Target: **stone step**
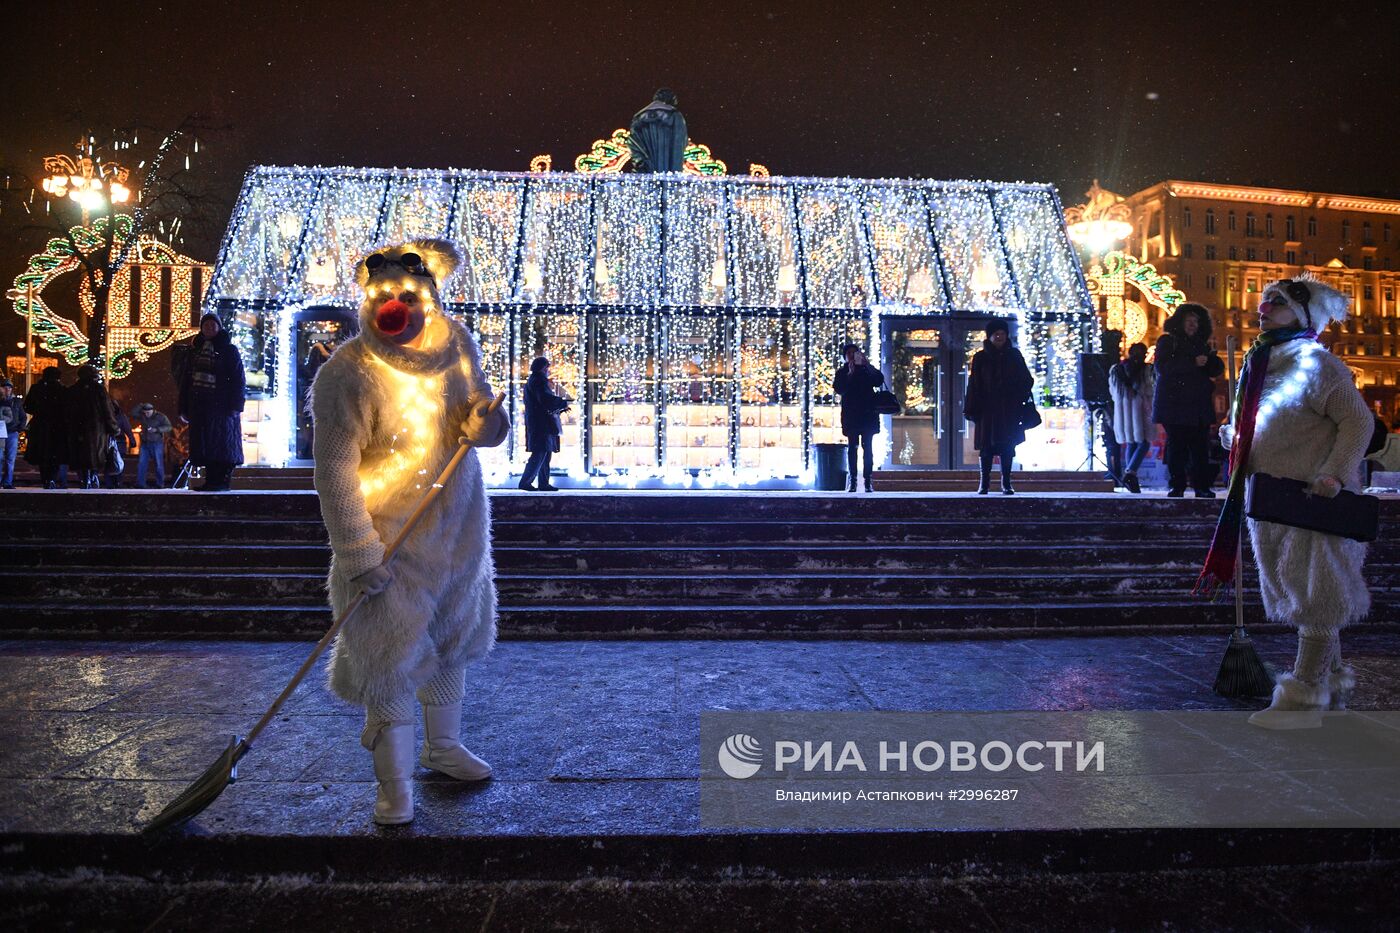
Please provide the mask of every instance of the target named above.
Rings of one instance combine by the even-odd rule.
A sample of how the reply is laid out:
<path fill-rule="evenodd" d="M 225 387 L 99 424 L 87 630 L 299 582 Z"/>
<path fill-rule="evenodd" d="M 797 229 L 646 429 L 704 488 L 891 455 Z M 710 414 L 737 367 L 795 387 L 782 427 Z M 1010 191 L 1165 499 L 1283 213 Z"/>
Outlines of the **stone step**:
<path fill-rule="evenodd" d="M 1049 521 L 1003 519 L 848 521 L 569 521 L 496 519 L 493 523 L 493 539 L 503 544 L 533 544 L 559 546 L 694 544 L 753 545 L 818 542 L 845 543 L 1035 542 L 1049 544 L 1065 541 L 1138 541 L 1144 538 L 1208 541 L 1213 525 L 1195 520 L 1154 522 L 1071 520 Z M 54 540 L 77 542 L 225 542 L 293 544 L 327 541 L 321 522 L 254 518 L 234 521 L 158 518 L 114 523 L 92 517 L 58 521 L 0 520 L 0 537 L 19 542 Z"/>
<path fill-rule="evenodd" d="M 663 548 L 626 546 L 550 547 L 495 544 L 494 556 L 498 572 L 575 572 L 618 573 L 656 571 L 727 573 L 763 569 L 813 572 L 903 571 L 933 573 L 960 570 L 1016 570 L 1039 567 L 1092 568 L 1097 572 L 1146 572 L 1196 569 L 1204 557 L 1207 540 L 1200 536 L 1188 540 L 1114 544 L 1040 543 L 968 544 L 800 544 L 712 546 L 673 545 Z M 149 544 L 125 542 L 71 542 L 39 541 L 12 548 L 7 556 L 10 568 L 85 568 L 132 571 L 160 568 L 326 572 L 332 554 L 327 544 Z M 1374 543 L 1368 553 L 1367 568 L 1400 566 L 1400 541 Z"/>
<path fill-rule="evenodd" d="M 498 618 L 501 638 L 544 638 L 757 637 L 938 639 L 1042 634 L 1177 633 L 1209 629 L 1227 633 L 1233 621 L 1233 605 L 1184 597 L 1159 597 L 1152 602 L 1085 600 L 1008 605 L 1004 600 L 957 601 L 941 600 L 937 603 L 824 603 L 772 606 L 747 604 L 502 607 Z M 332 618 L 326 604 L 278 605 L 220 603 L 212 606 L 76 604 L 59 606 L 4 602 L 0 602 L 0 633 L 6 637 L 199 638 L 312 638 L 324 633 Z M 1255 597 L 1245 600 L 1250 631 L 1283 631 L 1283 627 L 1266 625 Z M 1400 630 L 1395 620 L 1367 623 L 1377 630 Z"/>
<path fill-rule="evenodd" d="M 1054 519 L 1068 517 L 1101 520 L 1117 518 L 1152 521 L 1167 517 L 1214 521 L 1220 510 L 1220 501 L 1123 495 L 1039 495 L 978 497 L 967 492 L 952 494 L 857 494 L 790 491 L 657 493 L 646 491 L 619 492 L 588 490 L 543 494 L 498 490 L 490 492 L 494 516 L 499 520 L 608 518 L 724 521 L 741 519 L 842 520 L 858 517 L 865 520 L 973 518 Z M 0 518 L 100 518 L 104 519 L 174 517 L 199 519 L 267 517 L 319 521 L 319 500 L 313 491 L 202 493 L 175 491 L 149 492 L 136 490 L 53 492 L 18 490 L 4 492 Z M 1399 497 L 1382 500 L 1382 516 L 1400 517 Z"/>
<path fill-rule="evenodd" d="M 1086 576 L 1069 576 L 1053 570 L 947 574 L 867 572 L 849 573 L 682 573 L 542 574 L 502 573 L 497 578 L 498 598 L 503 607 L 559 607 L 675 603 L 700 607 L 713 604 L 778 605 L 793 603 L 851 603 L 1005 599 L 1017 601 L 1152 598 L 1188 593 L 1196 581 L 1196 566 L 1169 571 L 1146 567 Z M 0 587 L 8 603 L 51 606 L 98 603 L 107 606 L 156 603 L 173 606 L 215 605 L 226 602 L 267 606 L 313 603 L 325 596 L 325 574 L 318 572 L 141 571 L 116 574 L 107 569 L 0 571 Z M 1385 601 L 1400 583 L 1400 569 L 1383 572 L 1368 567 L 1374 597 Z"/>
<path fill-rule="evenodd" d="M 876 470 L 871 477 L 873 489 L 877 492 L 966 492 L 975 490 L 980 480 L 980 472 L 976 470 L 890 470 Z M 1017 492 L 1094 493 L 1114 493 L 1114 483 L 1101 474 L 1083 471 L 1012 471 L 1012 483 Z M 999 491 L 1000 473 L 999 469 L 993 473 L 994 491 Z"/>
<path fill-rule="evenodd" d="M 435 818 L 429 803 L 412 830 L 358 834 L 324 828 L 326 808 L 302 804 L 283 827 L 275 824 L 277 793 L 312 799 L 320 787 L 304 785 L 255 793 L 267 816 L 254 832 L 180 832 L 157 837 L 75 828 L 1 834 L 0 871 L 25 881 L 13 888 L 14 929 L 317 929 L 366 930 L 462 928 L 516 930 L 982 929 L 1387 930 L 1393 910 L 1393 881 L 1400 868 L 1400 833 L 1392 829 L 1313 829 L 951 830 L 735 831 L 671 828 L 696 803 L 668 780 L 649 790 L 581 790 L 571 795 L 588 813 L 542 807 L 526 827 L 496 828 L 490 816 L 472 811 L 473 794 L 436 791 L 462 811 Z M 534 828 L 546 818 L 575 829 L 563 832 Z M 344 800 L 345 808 L 364 806 L 362 796 Z M 133 793 L 109 794 L 127 805 Z"/>

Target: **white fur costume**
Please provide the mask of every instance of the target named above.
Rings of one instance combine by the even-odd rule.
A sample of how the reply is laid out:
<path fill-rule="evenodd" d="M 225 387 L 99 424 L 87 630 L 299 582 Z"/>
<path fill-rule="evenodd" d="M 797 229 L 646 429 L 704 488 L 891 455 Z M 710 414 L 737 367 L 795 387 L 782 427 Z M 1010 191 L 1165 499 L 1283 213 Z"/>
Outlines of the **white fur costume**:
<path fill-rule="evenodd" d="M 1370 595 L 1361 572 L 1367 548 L 1362 542 L 1274 523 L 1248 520 L 1267 618 L 1293 625 L 1300 634 L 1294 672 L 1279 676 L 1269 707 L 1251 716 L 1250 723 L 1273 730 L 1320 726 L 1323 709 L 1342 710 L 1355 683 L 1354 673 L 1342 664 L 1339 631 L 1369 613 Z M 1254 427 L 1254 436 L 1245 470 L 1306 481 L 1316 494 L 1335 495 L 1338 487 L 1354 492 L 1361 490 L 1363 457 L 1375 423 L 1345 364 L 1314 339 L 1300 337 L 1272 346 Z M 1326 284 L 1307 276 L 1297 280 L 1271 283 L 1262 290 L 1262 310 L 1286 305 L 1302 324 L 1320 332 L 1347 313 L 1348 299 Z M 1223 441 L 1233 441 L 1232 432 L 1221 432 Z M 1289 291 L 1301 287 L 1304 300 Z"/>
<path fill-rule="evenodd" d="M 492 397 L 474 340 L 462 326 L 439 311 L 435 282 L 403 274 L 376 285 L 361 307 L 359 335 L 342 345 L 318 371 L 313 388 L 315 483 L 334 554 L 328 582 L 333 611 L 341 612 L 358 590 L 350 581 L 380 565 L 386 547 L 457 449 L 464 411 Z M 339 696 L 371 708 L 391 708 L 435 678 L 452 680 L 461 667 L 491 650 L 495 640 L 496 596 L 490 534 L 490 510 L 477 453 L 472 450 L 399 552 L 393 567 L 394 582 L 369 600 L 339 633 L 330 662 L 330 685 Z M 398 287 L 421 289 L 428 302 L 425 349 L 413 349 L 388 341 L 375 327 L 375 312 L 385 294 Z M 439 283 L 455 268 L 457 256 L 448 243 L 420 241 L 384 251 L 389 254 L 418 252 Z M 498 444 L 509 428 L 500 412 L 487 433 Z M 363 262 L 359 268 L 362 286 L 369 281 Z"/>
<path fill-rule="evenodd" d="M 1373 418 L 1344 363 L 1317 342 L 1299 338 L 1272 348 L 1247 469 L 1311 482 L 1322 474 L 1339 478 L 1345 489 L 1358 493 L 1362 487 L 1361 462 L 1373 429 Z M 1262 596 L 1268 618 L 1298 627 L 1339 629 L 1369 613 L 1370 595 L 1361 573 L 1368 546 L 1346 538 L 1250 519 L 1248 525 L 1259 568 Z"/>
<path fill-rule="evenodd" d="M 1312 482 L 1321 476 L 1337 477 L 1345 489 L 1357 493 L 1362 487 L 1361 464 L 1375 422 L 1346 365 L 1318 342 L 1301 337 L 1275 346 L 1271 352 L 1246 470 Z M 1361 572 L 1367 549 L 1363 542 L 1273 523 L 1247 521 L 1259 569 L 1266 617 L 1301 628 L 1336 630 L 1367 615 L 1371 598 Z M 1345 297 L 1339 315 L 1326 301 L 1320 283 L 1308 282 L 1316 296 L 1308 311 L 1319 331 L 1333 318 L 1345 315 Z"/>

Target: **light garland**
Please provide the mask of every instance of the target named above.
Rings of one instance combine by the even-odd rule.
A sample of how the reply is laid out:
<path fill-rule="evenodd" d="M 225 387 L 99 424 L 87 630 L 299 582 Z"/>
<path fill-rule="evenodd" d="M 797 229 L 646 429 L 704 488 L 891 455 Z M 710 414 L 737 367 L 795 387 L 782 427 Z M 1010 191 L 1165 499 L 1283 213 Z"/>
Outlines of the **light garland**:
<path fill-rule="evenodd" d="M 142 234 L 132 249 L 130 258 L 112 276 L 108 298 L 108 320 L 105 330 L 106 375 L 115 380 L 130 375 L 134 365 L 197 331 L 198 304 L 195 290 L 209 280 L 211 268 L 181 254 L 149 234 Z M 70 366 L 88 363 L 88 339 L 77 322 L 63 317 L 48 305 L 42 293 L 60 276 L 81 270 L 82 262 L 67 237 L 50 238 L 44 250 L 30 258 L 8 294 L 18 315 L 31 317 L 32 334 L 46 349 L 59 354 Z M 120 213 L 112 221 L 106 216 L 97 217 L 89 225 L 70 228 L 69 235 L 81 251 L 105 249 L 108 223 L 115 223 L 114 249 L 119 251 L 132 230 L 132 217 Z M 79 307 L 89 319 L 95 314 L 96 300 L 87 276 L 81 274 L 78 289 Z M 132 285 L 137 285 L 136 324 L 131 322 Z M 27 305 L 32 288 L 33 308 Z"/>
<path fill-rule="evenodd" d="M 459 245 L 465 262 L 441 290 L 449 313 L 462 317 L 481 345 L 483 369 L 494 387 L 512 389 L 513 443 L 482 454 L 491 477 L 525 460 L 521 390 L 534 355 L 549 356 L 558 390 L 577 401 L 566 428 L 558 464 L 574 474 L 718 483 L 810 474 L 809 445 L 844 441 L 831 381 L 847 341 L 866 347 L 878 367 L 882 314 L 992 314 L 1014 316 L 1043 401 L 1073 403 L 1077 355 L 1096 341 L 1095 323 L 1052 189 L 1042 185 L 748 176 L 644 175 L 354 169 L 257 168 L 248 174 L 206 303 L 229 322 L 255 383 L 267 397 L 286 397 L 287 314 L 316 305 L 357 308 L 352 264 L 376 245 L 422 236 L 445 236 Z"/>

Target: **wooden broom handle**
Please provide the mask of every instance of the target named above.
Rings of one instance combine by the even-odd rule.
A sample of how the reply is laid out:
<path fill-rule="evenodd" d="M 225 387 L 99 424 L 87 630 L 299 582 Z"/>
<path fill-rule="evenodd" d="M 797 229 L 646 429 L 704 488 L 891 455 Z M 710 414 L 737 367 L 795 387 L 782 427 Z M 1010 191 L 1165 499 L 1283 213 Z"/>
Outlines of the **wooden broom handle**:
<path fill-rule="evenodd" d="M 291 679 L 269 708 L 241 742 L 244 752 L 278 713 L 286 701 L 291 696 L 332 641 L 346 621 L 363 605 L 368 596 L 362 589 L 336 618 Z M 405 522 L 391 544 L 386 549 L 382 564 L 386 566 L 391 565 L 398 551 L 463 461 L 471 445 L 462 437 L 455 453 Z M 488 415 L 498 412 L 506 397 L 502 392 L 489 404 Z"/>
<path fill-rule="evenodd" d="M 1243 537 L 1242 534 L 1237 542 L 1235 559 L 1234 584 L 1235 620 L 1237 629 L 1242 629 L 1244 620 L 1242 571 L 1243 562 L 1242 555 L 1242 545 Z M 1232 415 L 1235 400 L 1237 375 L 1235 357 L 1237 341 L 1234 335 L 1227 335 L 1226 341 L 1229 376 L 1229 404 L 1227 408 L 1227 419 Z"/>

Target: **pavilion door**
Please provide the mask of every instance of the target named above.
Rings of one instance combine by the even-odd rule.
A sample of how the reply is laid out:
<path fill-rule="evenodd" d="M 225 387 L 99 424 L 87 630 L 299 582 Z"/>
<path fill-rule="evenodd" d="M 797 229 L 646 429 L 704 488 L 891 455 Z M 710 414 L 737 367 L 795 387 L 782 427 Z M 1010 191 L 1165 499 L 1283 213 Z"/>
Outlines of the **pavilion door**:
<path fill-rule="evenodd" d="M 887 469 L 956 469 L 976 465 L 977 455 L 972 446 L 972 427 L 962 415 L 969 358 L 982 339 L 983 325 L 979 320 L 956 317 L 922 317 L 900 318 L 887 316 L 882 319 L 882 366 L 887 382 L 903 409 L 903 414 L 883 417 L 882 429 L 887 434 Z"/>

